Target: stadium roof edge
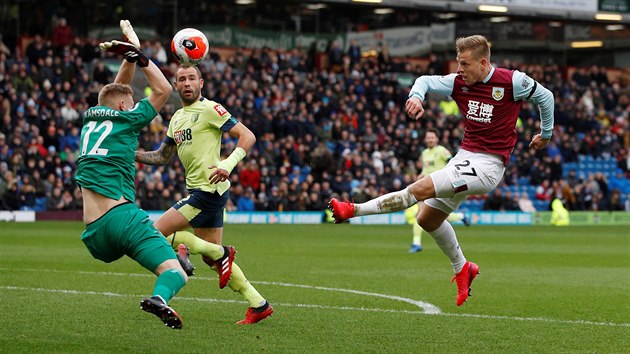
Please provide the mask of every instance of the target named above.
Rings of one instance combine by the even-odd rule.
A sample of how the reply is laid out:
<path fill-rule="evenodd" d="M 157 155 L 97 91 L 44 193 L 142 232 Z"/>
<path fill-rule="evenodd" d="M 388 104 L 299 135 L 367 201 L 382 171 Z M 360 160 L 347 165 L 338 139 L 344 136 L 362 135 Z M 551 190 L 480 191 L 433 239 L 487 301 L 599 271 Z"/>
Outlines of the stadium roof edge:
<path fill-rule="evenodd" d="M 421 9 L 449 12 L 474 14 L 479 12 L 478 7 L 481 3 L 460 1 L 420 0 L 383 0 L 379 3 L 361 3 L 351 0 L 319 0 L 315 2 L 327 3 L 350 4 L 378 7 L 391 7 Z M 530 18 L 575 21 L 595 23 L 605 23 L 605 21 L 599 21 L 595 19 L 595 15 L 599 12 L 587 11 L 551 9 L 536 7 L 530 7 L 500 4 L 508 7 L 508 15 Z M 623 18 L 619 21 L 614 21 L 614 23 L 625 24 L 630 24 L 630 15 L 621 13 L 617 13 Z"/>

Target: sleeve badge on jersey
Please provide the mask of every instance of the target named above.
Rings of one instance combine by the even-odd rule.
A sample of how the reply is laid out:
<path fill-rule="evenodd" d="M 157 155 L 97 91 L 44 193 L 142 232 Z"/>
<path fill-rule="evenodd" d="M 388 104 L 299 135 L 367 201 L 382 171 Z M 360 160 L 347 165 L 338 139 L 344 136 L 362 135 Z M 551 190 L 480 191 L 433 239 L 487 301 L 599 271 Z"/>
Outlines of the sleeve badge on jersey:
<path fill-rule="evenodd" d="M 492 96 L 496 101 L 500 101 L 504 96 L 504 88 L 502 87 L 493 87 L 492 90 Z"/>
<path fill-rule="evenodd" d="M 521 85 L 524 88 L 522 89 L 527 89 L 527 88 L 530 84 L 530 82 L 527 76 L 523 78 Z"/>
<path fill-rule="evenodd" d="M 216 104 L 214 107 L 215 111 L 221 116 L 228 114 L 228 111 L 220 104 Z"/>

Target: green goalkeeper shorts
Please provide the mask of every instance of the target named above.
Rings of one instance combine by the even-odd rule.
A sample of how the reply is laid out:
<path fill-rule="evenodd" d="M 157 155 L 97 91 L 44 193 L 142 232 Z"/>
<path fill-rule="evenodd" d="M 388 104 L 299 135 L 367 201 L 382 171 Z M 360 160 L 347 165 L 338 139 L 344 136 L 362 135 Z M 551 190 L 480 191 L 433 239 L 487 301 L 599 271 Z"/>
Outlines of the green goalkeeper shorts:
<path fill-rule="evenodd" d="M 114 207 L 97 220 L 87 225 L 81 236 L 82 240 L 94 258 L 109 263 L 119 259 L 125 254 L 136 261 L 149 271 L 154 272 L 160 264 L 167 260 L 176 259 L 176 255 L 164 236 L 154 226 L 145 211 L 139 208 L 133 203 L 125 203 Z"/>

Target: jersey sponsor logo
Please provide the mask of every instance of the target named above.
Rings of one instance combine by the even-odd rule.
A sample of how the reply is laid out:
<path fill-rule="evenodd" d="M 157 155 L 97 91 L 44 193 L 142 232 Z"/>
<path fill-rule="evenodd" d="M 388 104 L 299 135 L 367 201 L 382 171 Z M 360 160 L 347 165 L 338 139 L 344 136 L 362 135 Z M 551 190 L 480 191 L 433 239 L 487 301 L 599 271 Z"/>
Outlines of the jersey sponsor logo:
<path fill-rule="evenodd" d="M 504 88 L 500 87 L 493 87 L 492 90 L 492 96 L 496 101 L 500 101 L 504 96 Z"/>
<path fill-rule="evenodd" d="M 178 130 L 174 132 L 173 138 L 177 145 L 181 144 L 183 142 L 192 140 L 192 129 L 188 128 L 186 129 Z"/>
<path fill-rule="evenodd" d="M 490 123 L 493 115 L 494 105 L 482 102 L 472 100 L 468 100 L 468 110 L 466 114 L 466 118 L 475 121 L 485 123 Z"/>
<path fill-rule="evenodd" d="M 221 116 L 228 114 L 228 111 L 220 104 L 216 104 L 214 107 L 215 111 Z"/>
<path fill-rule="evenodd" d="M 463 88 L 462 86 L 462 91 L 463 93 L 467 93 L 469 92 L 469 88 L 465 86 Z"/>

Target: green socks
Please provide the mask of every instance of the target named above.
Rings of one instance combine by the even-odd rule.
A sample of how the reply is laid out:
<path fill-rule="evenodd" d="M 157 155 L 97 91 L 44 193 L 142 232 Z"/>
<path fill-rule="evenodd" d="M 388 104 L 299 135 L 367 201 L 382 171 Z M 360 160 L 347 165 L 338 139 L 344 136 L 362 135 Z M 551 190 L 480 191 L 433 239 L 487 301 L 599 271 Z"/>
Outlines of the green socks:
<path fill-rule="evenodd" d="M 183 274 L 175 269 L 169 269 L 161 274 L 158 278 L 155 284 L 154 290 L 152 296 L 159 296 L 167 303 L 185 284 L 185 279 Z"/>

